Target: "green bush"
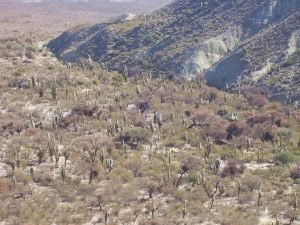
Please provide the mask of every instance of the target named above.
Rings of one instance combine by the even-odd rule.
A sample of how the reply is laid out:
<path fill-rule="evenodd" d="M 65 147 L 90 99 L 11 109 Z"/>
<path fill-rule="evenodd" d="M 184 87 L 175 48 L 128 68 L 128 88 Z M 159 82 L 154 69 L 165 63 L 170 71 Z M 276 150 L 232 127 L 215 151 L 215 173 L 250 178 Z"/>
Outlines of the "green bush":
<path fill-rule="evenodd" d="M 280 153 L 276 155 L 275 155 L 274 159 L 276 162 L 280 162 L 281 164 L 286 165 L 291 163 L 295 161 L 295 157 L 296 157 L 293 153 L 287 152 L 282 152 L 284 153 Z"/>
<path fill-rule="evenodd" d="M 94 80 L 92 81 L 93 85 L 99 85 L 100 81 L 99 83 L 99 80 Z"/>
<path fill-rule="evenodd" d="M 289 57 L 288 58 L 282 65 L 284 67 L 288 67 L 294 65 L 299 61 L 300 55 L 300 51 L 298 48 L 295 53 Z"/>
<path fill-rule="evenodd" d="M 182 12 L 182 14 L 187 15 L 193 14 L 191 13 L 194 12 L 190 9 L 183 9 Z"/>
<path fill-rule="evenodd" d="M 52 65 L 50 65 L 46 68 L 49 70 L 54 70 L 56 68 Z"/>
<path fill-rule="evenodd" d="M 119 141 L 123 141 L 123 140 L 128 143 L 129 142 L 134 142 L 140 144 L 145 144 L 150 143 L 151 137 L 151 132 L 143 128 L 133 128 L 131 129 L 126 131 L 118 137 Z"/>
<path fill-rule="evenodd" d="M 111 79 L 113 79 L 113 85 L 115 86 L 119 86 L 123 83 L 125 82 L 125 78 L 120 74 L 119 74 Z"/>

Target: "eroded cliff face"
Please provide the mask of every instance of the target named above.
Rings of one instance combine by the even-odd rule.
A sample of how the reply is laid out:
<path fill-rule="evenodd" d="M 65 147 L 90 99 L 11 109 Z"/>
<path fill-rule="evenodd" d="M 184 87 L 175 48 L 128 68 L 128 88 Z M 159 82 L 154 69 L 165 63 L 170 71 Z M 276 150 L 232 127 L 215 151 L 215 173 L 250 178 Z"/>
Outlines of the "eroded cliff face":
<path fill-rule="evenodd" d="M 254 85 L 258 84 L 268 85 L 272 82 L 267 82 L 286 60 L 296 52 L 299 47 L 300 13 L 300 0 L 226 0 L 222 1 L 212 0 L 205 1 L 199 0 L 177 0 L 168 6 L 150 15 L 136 17 L 129 21 L 108 21 L 107 23 L 71 30 L 49 43 L 48 47 L 62 60 L 79 62 L 83 59 L 90 59 L 105 66 L 110 70 L 122 70 L 126 63 L 130 75 L 134 75 L 149 71 L 157 75 L 161 73 L 168 75 L 175 75 L 179 77 L 191 77 L 204 74 L 209 85 L 219 88 L 234 86 L 238 80 L 241 84 Z M 285 78 L 279 78 L 278 86 L 286 82 Z"/>
<path fill-rule="evenodd" d="M 241 26 L 237 26 L 232 28 L 218 36 L 207 40 L 203 43 L 198 46 L 192 56 L 188 63 L 186 72 L 185 76 L 192 76 L 198 73 L 204 72 L 206 70 L 211 68 L 216 62 L 220 61 L 223 57 L 234 49 L 240 42 L 243 35 L 243 30 Z"/>
<path fill-rule="evenodd" d="M 298 8 L 300 4 L 299 0 L 270 0 L 263 6 L 265 7 L 259 8 L 255 13 L 254 11 L 253 18 L 251 19 L 255 19 L 258 25 L 262 23 L 264 25 L 270 24 L 281 18 L 286 16 L 289 12 Z"/>
<path fill-rule="evenodd" d="M 223 33 L 215 37 L 210 38 L 200 45 L 193 53 L 188 61 L 187 67 L 185 70 L 185 76 L 192 76 L 201 73 L 206 73 L 206 78 L 209 84 L 218 88 L 223 88 L 227 85 L 233 85 L 246 69 L 246 65 L 250 66 L 253 61 L 245 56 L 243 61 L 243 54 L 247 49 L 247 45 L 251 45 L 255 44 L 256 36 L 261 36 L 267 30 L 273 30 L 272 26 L 276 26 L 277 22 L 281 21 L 290 14 L 298 13 L 300 1 L 294 0 L 289 1 L 279 0 L 271 0 L 266 2 L 263 6 L 252 12 L 251 16 L 247 18 L 238 25 L 231 27 Z M 252 68 L 244 79 L 249 81 L 256 82 L 271 71 L 272 65 L 275 61 L 267 56 L 260 60 L 260 65 Z M 291 33 L 287 33 L 285 39 L 289 40 L 288 45 L 283 46 L 285 55 L 281 55 L 280 57 L 285 58 L 294 53 L 299 47 L 299 29 Z M 276 31 L 274 31 L 274 38 L 273 43 L 276 44 Z"/>
<path fill-rule="evenodd" d="M 288 48 L 287 52 L 289 56 L 296 52 L 300 47 L 300 29 L 297 30 L 293 32 L 289 41 Z"/>

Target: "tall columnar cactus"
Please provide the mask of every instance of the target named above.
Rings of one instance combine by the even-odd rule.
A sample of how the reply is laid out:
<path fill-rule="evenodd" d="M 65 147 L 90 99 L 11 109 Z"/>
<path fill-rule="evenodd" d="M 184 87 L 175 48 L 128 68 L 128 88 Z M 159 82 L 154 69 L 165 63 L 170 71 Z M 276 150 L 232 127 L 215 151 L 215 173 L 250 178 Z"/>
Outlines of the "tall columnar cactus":
<path fill-rule="evenodd" d="M 205 150 L 204 155 L 205 161 L 208 159 L 211 153 L 212 149 L 212 141 L 210 137 L 206 137 L 208 138 L 205 138 L 205 146 L 204 144 Z"/>
<path fill-rule="evenodd" d="M 187 211 L 187 200 L 184 200 L 182 211 L 182 215 L 184 219 L 185 218 L 188 212 Z"/>
<path fill-rule="evenodd" d="M 228 96 L 226 92 L 224 95 L 224 101 L 226 104 L 228 100 Z"/>
<path fill-rule="evenodd" d="M 220 161 L 219 157 L 217 157 L 214 162 L 214 167 L 216 175 L 217 174 L 220 168 Z"/>
<path fill-rule="evenodd" d="M 204 170 L 200 173 L 198 183 L 205 188 L 207 184 L 207 181 L 205 175 L 205 171 Z"/>
<path fill-rule="evenodd" d="M 211 195 L 211 204 L 210 208 L 212 209 L 214 205 L 215 202 L 216 192 L 213 192 Z"/>
<path fill-rule="evenodd" d="M 122 75 L 123 75 L 125 82 L 127 82 L 128 78 L 128 69 L 126 63 L 124 66 Z"/>
<path fill-rule="evenodd" d="M 153 220 L 155 217 L 155 211 L 156 209 L 154 205 L 154 201 L 152 198 L 151 207 L 151 216 Z"/>
<path fill-rule="evenodd" d="M 226 191 L 226 188 L 224 184 L 221 182 L 219 182 L 218 187 L 219 193 L 221 197 Z"/>
<path fill-rule="evenodd" d="M 282 147 L 282 136 L 283 135 L 279 134 L 279 142 L 280 150 Z"/>
<path fill-rule="evenodd" d="M 77 95 L 75 91 L 73 93 L 73 100 L 76 101 L 77 101 Z"/>
<path fill-rule="evenodd" d="M 197 144 L 198 150 L 201 150 L 202 148 L 202 144 L 199 138 L 198 141 L 198 146 Z"/>
<path fill-rule="evenodd" d="M 185 141 L 187 145 L 188 142 L 188 132 L 185 132 Z"/>
<path fill-rule="evenodd" d="M 277 215 L 276 213 L 275 224 L 275 225 L 279 225 L 278 213 Z"/>
<path fill-rule="evenodd" d="M 108 221 L 108 218 L 109 214 L 107 209 L 105 209 L 104 222 L 105 225 L 107 225 Z"/>
<path fill-rule="evenodd" d="M 31 85 L 34 89 L 36 86 L 37 82 L 36 81 L 36 77 L 33 75 L 31 78 L 31 84 L 33 85 Z"/>
<path fill-rule="evenodd" d="M 106 165 L 109 171 L 110 173 L 112 169 L 113 169 L 114 165 L 113 159 L 106 159 Z"/>
<path fill-rule="evenodd" d="M 289 132 L 286 136 L 286 142 L 284 143 L 284 147 L 285 146 L 289 147 L 290 145 L 291 139 L 291 135 Z"/>
<path fill-rule="evenodd" d="M 33 167 L 30 167 L 30 175 L 33 180 L 34 177 L 34 171 Z"/>
<path fill-rule="evenodd" d="M 113 124 L 112 123 L 111 119 L 109 119 L 109 123 L 107 128 L 107 132 L 108 136 L 110 135 L 114 136 L 114 129 L 115 129 Z"/>
<path fill-rule="evenodd" d="M 15 163 L 17 168 L 20 168 L 21 164 L 21 162 L 20 151 L 18 151 L 16 156 L 16 160 Z"/>
<path fill-rule="evenodd" d="M 139 85 L 138 87 L 137 85 L 136 90 L 137 95 L 140 95 L 141 91 Z"/>
<path fill-rule="evenodd" d="M 56 142 L 52 142 L 52 140 L 49 144 L 48 152 L 50 157 L 50 161 L 53 162 L 53 157 L 55 154 L 57 148 L 58 148 L 55 143 Z"/>
<path fill-rule="evenodd" d="M 168 153 L 168 164 L 171 164 L 171 149 Z"/>
<path fill-rule="evenodd" d="M 153 123 L 156 124 L 157 124 L 157 122 L 159 115 L 157 111 L 154 111 L 153 118 Z"/>
<path fill-rule="evenodd" d="M 258 190 L 257 201 L 257 206 L 260 206 L 261 202 L 261 199 L 262 195 L 261 190 Z"/>
<path fill-rule="evenodd" d="M 175 125 L 175 116 L 173 112 L 170 114 L 170 119 Z"/>
<path fill-rule="evenodd" d="M 120 132 L 120 128 L 118 118 L 115 122 L 114 126 L 114 130 L 117 132 Z"/>
<path fill-rule="evenodd" d="M 58 147 L 56 147 L 55 150 L 54 154 L 55 158 L 55 165 L 57 168 L 58 164 L 60 157 L 60 153 Z"/>
<path fill-rule="evenodd" d="M 185 128 L 186 128 L 187 124 L 186 120 L 183 114 L 182 116 L 182 123 Z"/>
<path fill-rule="evenodd" d="M 100 160 L 103 165 L 104 163 L 105 158 L 106 160 L 106 153 L 105 149 L 102 149 L 101 153 L 100 154 Z"/>
<path fill-rule="evenodd" d="M 160 94 L 160 100 L 161 104 L 165 103 L 166 101 L 165 97 L 166 95 L 165 91 L 163 90 Z"/>
<path fill-rule="evenodd" d="M 52 126 L 54 131 L 56 131 L 58 124 L 58 117 L 55 115 L 53 115 L 52 122 Z"/>
<path fill-rule="evenodd" d="M 262 183 L 260 179 L 258 194 L 257 201 L 257 206 L 260 206 L 261 205 L 262 191 Z"/>
<path fill-rule="evenodd" d="M 150 70 L 148 75 L 149 79 L 152 79 L 153 78 L 152 74 L 152 70 Z"/>
<path fill-rule="evenodd" d="M 293 207 L 294 211 L 296 211 L 298 204 L 297 194 L 295 191 L 294 196 L 293 203 Z"/>
<path fill-rule="evenodd" d="M 85 93 L 86 97 L 86 100 L 89 100 L 90 98 L 90 91 L 88 90 L 87 89 Z"/>
<path fill-rule="evenodd" d="M 51 88 L 50 86 L 51 90 L 51 94 L 54 101 L 55 100 L 56 102 L 57 98 L 58 90 L 58 85 L 56 81 L 56 78 L 51 84 Z"/>
<path fill-rule="evenodd" d="M 41 146 L 37 148 L 36 154 L 38 158 L 38 162 L 40 165 L 43 161 L 45 154 L 45 153 L 47 149 L 48 148 L 41 147 Z"/>
<path fill-rule="evenodd" d="M 167 181 L 169 182 L 171 178 L 171 169 L 172 168 L 168 167 L 167 172 Z"/>
<path fill-rule="evenodd" d="M 62 181 L 64 181 L 66 176 L 65 168 L 63 165 L 61 168 L 61 177 Z"/>
<path fill-rule="evenodd" d="M 63 152 L 64 160 L 65 158 L 64 162 L 65 168 L 67 164 L 67 162 L 68 158 L 69 160 L 70 155 L 70 151 L 67 150 L 65 146 L 65 148 Z"/>
<path fill-rule="evenodd" d="M 237 197 L 239 200 L 240 197 L 241 187 L 242 189 L 241 182 L 239 181 L 236 182 L 237 193 Z"/>
<path fill-rule="evenodd" d="M 163 124 L 162 119 L 162 115 L 160 114 L 156 111 L 155 110 L 153 120 L 154 124 L 158 126 L 160 130 L 160 128 L 161 128 Z"/>
<path fill-rule="evenodd" d="M 79 135 L 80 128 L 78 122 L 79 121 L 75 121 L 75 131 L 76 135 Z"/>
<path fill-rule="evenodd" d="M 68 85 L 65 85 L 65 96 L 66 100 L 69 99 L 69 92 Z"/>
<path fill-rule="evenodd" d="M 246 141 L 247 143 L 247 150 L 248 152 L 251 146 L 251 139 L 249 138 L 248 137 Z"/>
<path fill-rule="evenodd" d="M 118 103 L 121 101 L 121 96 L 119 92 L 117 93 L 116 93 L 114 97 L 114 101 Z"/>

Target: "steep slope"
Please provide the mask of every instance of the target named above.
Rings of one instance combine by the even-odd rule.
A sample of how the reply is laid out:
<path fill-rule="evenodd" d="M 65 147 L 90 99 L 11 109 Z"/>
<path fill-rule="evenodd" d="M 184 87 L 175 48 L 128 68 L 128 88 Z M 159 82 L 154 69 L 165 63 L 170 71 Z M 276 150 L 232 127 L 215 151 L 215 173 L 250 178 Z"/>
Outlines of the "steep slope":
<path fill-rule="evenodd" d="M 299 49 L 300 9 L 300 0 L 224 0 L 220 1 L 214 0 L 205 1 L 199 0 L 177 0 L 166 7 L 148 16 L 140 16 L 129 21 L 117 20 L 94 26 L 77 28 L 66 32 L 56 39 L 50 42 L 48 46 L 58 57 L 66 61 L 79 61 L 83 58 L 90 58 L 106 66 L 112 70 L 121 70 L 126 63 L 130 74 L 136 74 L 146 70 L 153 70 L 157 74 L 163 72 L 169 75 L 175 75 L 180 77 L 199 76 L 205 75 L 209 85 L 224 89 L 227 83 L 230 87 L 238 82 L 250 84 L 267 84 L 266 78 L 273 75 L 269 73 L 283 63 Z"/>

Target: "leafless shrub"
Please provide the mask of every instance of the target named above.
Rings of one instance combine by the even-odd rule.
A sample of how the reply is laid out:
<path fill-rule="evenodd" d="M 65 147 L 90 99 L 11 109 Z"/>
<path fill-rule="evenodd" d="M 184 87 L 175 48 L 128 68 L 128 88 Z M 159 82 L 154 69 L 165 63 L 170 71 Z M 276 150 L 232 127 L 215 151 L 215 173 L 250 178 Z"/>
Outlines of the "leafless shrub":
<path fill-rule="evenodd" d="M 290 171 L 290 177 L 294 180 L 299 179 L 300 177 L 300 166 L 296 166 L 298 167 L 293 167 Z"/>
<path fill-rule="evenodd" d="M 245 170 L 245 166 L 241 161 L 233 159 L 229 159 L 226 164 L 222 172 L 222 177 L 226 177 L 230 176 L 233 177 L 239 174 L 243 174 L 244 170 Z"/>
<path fill-rule="evenodd" d="M 233 138 L 233 137 L 237 137 L 242 135 L 249 131 L 250 128 L 249 128 L 248 124 L 239 122 L 234 122 L 232 123 L 228 126 L 226 130 L 227 134 L 227 140 L 229 140 Z"/>

